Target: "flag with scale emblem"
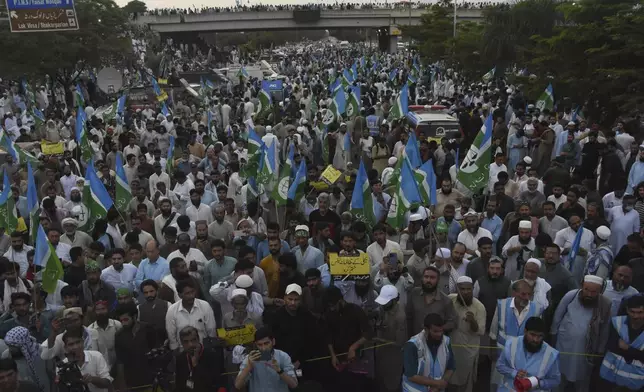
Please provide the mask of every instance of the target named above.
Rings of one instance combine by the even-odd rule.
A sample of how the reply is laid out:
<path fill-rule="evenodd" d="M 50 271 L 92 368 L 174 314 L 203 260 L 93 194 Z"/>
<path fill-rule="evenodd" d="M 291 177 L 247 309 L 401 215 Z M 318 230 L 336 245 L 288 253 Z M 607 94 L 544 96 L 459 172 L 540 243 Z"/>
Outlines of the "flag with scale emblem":
<path fill-rule="evenodd" d="M 118 114 L 123 112 L 126 97 L 124 95 L 120 97 L 115 101 L 111 104 L 100 107 L 95 111 L 94 115 L 98 118 L 103 118 L 104 123 L 108 123 L 115 118 Z"/>
<path fill-rule="evenodd" d="M 279 180 L 277 184 L 274 188 L 272 194 L 273 198 L 278 206 L 285 206 L 288 198 L 288 193 L 291 181 L 291 172 L 294 166 L 294 144 L 291 143 L 289 147 L 288 156 L 284 163 L 280 169 L 280 173 Z"/>
<path fill-rule="evenodd" d="M 89 137 L 87 127 L 87 117 L 85 111 L 82 107 L 78 107 L 77 112 L 75 129 L 76 139 L 77 144 L 80 146 L 81 152 L 81 157 L 82 161 L 87 162 L 91 160 L 93 155 L 91 147 L 89 141 Z"/>
<path fill-rule="evenodd" d="M 357 220 L 362 221 L 369 227 L 373 227 L 375 225 L 376 221 L 373 208 L 373 201 L 371 188 L 363 161 L 361 160 L 357 175 L 355 184 L 352 195 L 350 206 L 350 211 Z"/>
<path fill-rule="evenodd" d="M 361 90 L 360 86 L 350 86 L 350 90 L 347 107 L 346 108 L 346 112 L 348 117 L 352 118 L 360 114 L 361 98 Z"/>
<path fill-rule="evenodd" d="M 13 141 L 0 129 L 0 147 L 3 147 L 8 154 L 11 155 L 15 163 L 19 164 L 23 164 L 26 162 L 38 162 L 38 160 L 35 156 L 19 147 L 20 146 Z"/>
<path fill-rule="evenodd" d="M 545 90 L 536 102 L 535 106 L 541 111 L 545 109 L 552 111 L 554 107 L 554 96 L 552 84 L 549 84 Z"/>
<path fill-rule="evenodd" d="M 89 186 L 89 193 L 87 196 L 87 202 L 89 215 L 88 222 L 86 226 L 87 231 L 92 231 L 94 227 L 94 223 L 97 219 L 106 217 L 108 211 L 113 205 L 113 201 L 110 196 L 105 187 L 98 177 L 92 161 L 91 160 L 87 167 L 85 179 Z"/>
<path fill-rule="evenodd" d="M 124 166 L 122 161 L 121 154 L 116 154 L 115 169 L 116 167 L 116 183 L 115 198 L 114 202 L 118 211 L 125 215 L 127 212 L 127 207 L 129 203 L 132 198 L 132 192 L 130 187 L 124 170 Z"/>
<path fill-rule="evenodd" d="M 261 116 L 267 114 L 270 110 L 272 106 L 272 101 L 271 96 L 269 91 L 267 91 L 262 87 L 258 94 L 258 98 L 259 104 L 257 110 L 257 114 Z"/>
<path fill-rule="evenodd" d="M 39 225 L 40 217 L 40 211 L 37 192 L 33 171 L 30 161 L 27 164 L 28 179 L 27 198 L 27 209 L 29 213 L 30 223 L 30 233 L 31 243 L 34 244 L 36 240 Z"/>
<path fill-rule="evenodd" d="M 395 101 L 393 106 L 390 111 L 388 121 L 391 121 L 402 118 L 407 115 L 408 111 L 408 85 L 404 84 L 401 89 L 399 94 Z"/>
<path fill-rule="evenodd" d="M 271 183 L 274 177 L 276 170 L 275 166 L 276 162 L 275 155 L 276 143 L 272 143 L 269 147 L 262 143 L 259 165 L 259 170 L 256 179 L 258 184 L 267 185 Z"/>
<path fill-rule="evenodd" d="M 403 155 L 400 173 L 400 180 L 399 185 L 392 199 L 387 217 L 387 222 L 391 227 L 403 229 L 405 223 L 404 220 L 405 213 L 410 210 L 412 204 L 419 204 L 423 202 L 418 188 L 412 167 L 407 158 Z"/>
<path fill-rule="evenodd" d="M 323 124 L 328 125 L 334 122 L 339 122 L 341 117 L 346 111 L 346 97 L 344 89 L 341 88 L 336 90 L 332 101 L 322 120 Z"/>
<path fill-rule="evenodd" d="M 419 186 L 419 191 L 424 204 L 425 205 L 436 205 L 437 200 L 436 187 L 436 176 L 434 171 L 432 159 L 429 160 L 415 170 L 415 177 Z"/>
<path fill-rule="evenodd" d="M 489 177 L 489 168 L 491 160 L 492 148 L 492 139 L 493 123 L 492 114 L 490 114 L 470 147 L 457 173 L 457 180 L 464 186 L 474 193 L 484 188 L 487 184 Z"/>
<path fill-rule="evenodd" d="M 240 173 L 241 176 L 247 178 L 256 177 L 258 172 L 260 168 L 260 164 L 262 147 L 264 144 L 262 140 L 249 123 L 248 126 L 248 133 L 247 148 L 248 152 L 247 155 L 248 159 L 245 165 L 241 168 Z"/>
<path fill-rule="evenodd" d="M 57 286 L 58 280 L 62 278 L 63 274 L 63 269 L 62 264 L 57 256 L 54 248 L 49 241 L 45 232 L 40 224 L 38 227 L 38 234 L 36 240 L 34 259 L 34 265 L 38 266 L 42 268 L 42 286 L 43 290 L 50 294 L 55 293 Z"/>
<path fill-rule="evenodd" d="M 487 83 L 494 78 L 496 70 L 496 67 L 493 67 L 492 69 L 482 76 L 482 80 L 486 83 Z"/>

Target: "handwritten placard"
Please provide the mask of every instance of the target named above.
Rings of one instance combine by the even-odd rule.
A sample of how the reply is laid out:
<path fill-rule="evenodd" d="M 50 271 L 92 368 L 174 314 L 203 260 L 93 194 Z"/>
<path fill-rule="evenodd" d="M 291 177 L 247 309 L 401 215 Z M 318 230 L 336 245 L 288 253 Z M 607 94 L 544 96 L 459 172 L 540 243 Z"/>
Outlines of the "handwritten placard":
<path fill-rule="evenodd" d="M 370 263 L 368 254 L 362 253 L 358 256 L 340 256 L 336 253 L 329 254 L 329 261 L 330 273 L 334 278 L 336 280 L 342 280 L 347 279 L 352 280 L 369 278 L 370 274 Z"/>
<path fill-rule="evenodd" d="M 333 185 L 341 176 L 342 175 L 341 171 L 335 169 L 332 165 L 328 165 L 326 169 L 322 172 L 321 177 L 322 180 L 329 185 Z"/>
<path fill-rule="evenodd" d="M 217 336 L 224 339 L 229 346 L 241 345 L 245 344 L 252 343 L 254 340 L 256 329 L 255 325 L 251 324 L 247 324 L 239 327 L 223 328 L 217 328 Z"/>
<path fill-rule="evenodd" d="M 44 155 L 52 155 L 63 154 L 64 152 L 64 144 L 63 142 L 55 143 L 50 143 L 43 141 L 42 140 L 41 145 L 41 150 Z"/>

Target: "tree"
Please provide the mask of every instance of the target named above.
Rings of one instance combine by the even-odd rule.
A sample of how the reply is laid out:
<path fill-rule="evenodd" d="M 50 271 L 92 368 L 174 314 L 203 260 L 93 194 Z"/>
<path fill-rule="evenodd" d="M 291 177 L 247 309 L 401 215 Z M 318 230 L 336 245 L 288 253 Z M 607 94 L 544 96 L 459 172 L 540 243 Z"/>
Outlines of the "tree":
<path fill-rule="evenodd" d="M 420 25 L 414 26 L 409 26 L 401 25 L 400 27 L 404 36 L 407 36 L 419 42 L 419 49 L 422 56 L 432 62 L 446 59 L 450 53 L 451 41 L 453 34 L 453 26 L 452 22 L 453 16 L 453 9 L 433 5 L 426 14 L 425 12 L 421 17 L 421 21 Z"/>
<path fill-rule="evenodd" d="M 128 18 L 113 0 L 76 0 L 75 4 L 79 22 L 79 30 L 58 32 L 10 33 L 8 26 L 4 26 L 0 31 L 0 40 L 3 44 L 3 51 L 6 55 L 0 56 L 0 64 L 4 77 L 16 79 L 23 77 L 42 80 L 45 75 L 50 75 L 66 87 L 72 84 L 76 71 L 86 70 L 95 67 L 99 68 L 107 65 L 120 66 L 132 56 L 131 42 L 125 33 L 129 30 Z"/>
<path fill-rule="evenodd" d="M 138 0 L 133 0 L 129 2 L 122 8 L 125 13 L 129 15 L 130 14 L 142 14 L 146 12 L 147 8 L 146 4 L 142 1 Z"/>

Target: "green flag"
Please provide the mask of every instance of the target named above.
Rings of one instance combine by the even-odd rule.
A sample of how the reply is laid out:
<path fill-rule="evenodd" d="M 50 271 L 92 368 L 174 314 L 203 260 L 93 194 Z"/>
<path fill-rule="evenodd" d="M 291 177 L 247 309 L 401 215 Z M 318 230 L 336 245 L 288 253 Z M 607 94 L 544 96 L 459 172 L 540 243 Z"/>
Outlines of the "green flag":
<path fill-rule="evenodd" d="M 290 186 L 291 180 L 291 174 L 294 164 L 294 145 L 290 143 L 288 156 L 286 160 L 280 170 L 280 176 L 278 182 L 274 188 L 273 187 L 272 196 L 278 206 L 285 206 L 288 198 L 288 191 Z"/>
<path fill-rule="evenodd" d="M 35 249 L 34 261 L 34 265 L 38 266 L 42 268 L 42 286 L 43 290 L 50 294 L 55 293 L 58 284 L 58 280 L 63 277 L 63 267 L 57 255 L 53 246 L 49 241 L 42 226 L 39 226 Z"/>
<path fill-rule="evenodd" d="M 115 205 L 118 211 L 127 216 L 127 207 L 132 199 L 132 192 L 125 174 L 124 168 L 121 157 L 121 153 L 117 153 L 115 162 L 116 174 L 115 183 L 116 181 L 115 198 Z"/>
<path fill-rule="evenodd" d="M 535 106 L 541 111 L 545 109 L 552 111 L 554 107 L 554 101 L 553 88 L 550 83 L 548 86 L 538 99 Z"/>
<path fill-rule="evenodd" d="M 457 180 L 464 186 L 474 193 L 476 193 L 487 186 L 489 175 L 489 169 L 492 153 L 492 139 L 493 123 L 492 114 L 490 114 L 476 137 L 460 167 L 457 174 Z"/>

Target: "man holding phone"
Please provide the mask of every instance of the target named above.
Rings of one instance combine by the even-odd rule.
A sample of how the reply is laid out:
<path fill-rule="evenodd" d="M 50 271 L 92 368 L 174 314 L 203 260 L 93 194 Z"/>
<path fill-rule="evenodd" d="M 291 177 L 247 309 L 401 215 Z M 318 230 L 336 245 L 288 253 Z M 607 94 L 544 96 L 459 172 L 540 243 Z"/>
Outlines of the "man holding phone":
<path fill-rule="evenodd" d="M 252 350 L 248 356 L 240 366 L 240 371 L 235 381 L 235 388 L 242 390 L 248 383 L 248 392 L 286 392 L 297 387 L 298 383 L 293 364 L 289 355 L 282 351 L 274 348 L 275 341 L 269 328 L 264 326 L 255 332 L 255 343 L 256 349 Z"/>

